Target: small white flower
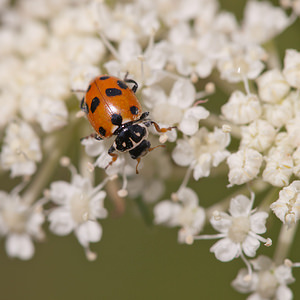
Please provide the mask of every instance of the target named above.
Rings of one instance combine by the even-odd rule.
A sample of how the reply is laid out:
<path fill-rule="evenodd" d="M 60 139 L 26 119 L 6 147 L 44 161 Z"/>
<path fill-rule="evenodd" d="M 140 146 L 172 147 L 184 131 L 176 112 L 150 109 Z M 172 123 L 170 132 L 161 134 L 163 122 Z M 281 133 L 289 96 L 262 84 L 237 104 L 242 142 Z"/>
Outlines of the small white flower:
<path fill-rule="evenodd" d="M 271 208 L 276 215 L 281 221 L 289 226 L 294 225 L 300 218 L 300 181 L 294 181 L 288 186 L 283 188 L 279 193 L 279 198 L 275 202 L 271 204 Z"/>
<path fill-rule="evenodd" d="M 277 69 L 273 69 L 263 73 L 261 76 L 256 79 L 258 86 L 259 97 L 264 101 L 270 103 L 275 103 L 279 101 L 287 95 L 290 89 L 290 87 L 288 83 L 285 79 L 281 72 Z"/>
<path fill-rule="evenodd" d="M 205 218 L 205 212 L 203 208 L 199 206 L 199 200 L 197 195 L 192 189 L 188 188 L 183 188 L 178 191 L 177 196 L 179 201 L 182 205 L 181 209 L 178 215 L 178 223 L 181 228 L 178 234 L 178 241 L 181 243 L 186 243 L 189 237 L 191 237 L 201 232 L 204 226 Z"/>
<path fill-rule="evenodd" d="M 238 28 L 231 24 L 235 22 L 231 20 L 229 22 L 230 24 L 224 22 L 224 16 L 223 18 L 222 16 L 222 12 L 219 12 L 220 5 L 219 1 L 215 0 L 211 1 L 202 0 L 198 1 L 198 2 L 201 8 L 194 12 L 197 14 L 195 18 L 195 28 L 198 34 L 201 35 L 206 35 L 204 34 L 209 33 L 213 30 L 211 29 L 216 29 L 213 31 L 218 31 L 222 32 L 222 30 L 225 30 L 232 27 L 236 28 Z M 217 27 L 220 26 L 220 23 L 226 24 L 226 27 Z M 223 21 L 219 20 L 219 19 L 223 19 Z"/>
<path fill-rule="evenodd" d="M 276 135 L 276 131 L 272 125 L 266 121 L 264 120 L 257 120 L 246 126 L 242 126 L 241 129 L 242 139 L 240 144 L 240 148 L 245 148 L 249 147 L 254 149 L 260 152 L 262 152 L 268 149 L 272 144 L 274 140 Z"/>
<path fill-rule="evenodd" d="M 295 147 L 294 148 L 293 142 L 289 135 L 285 130 L 284 132 L 280 132 L 276 135 L 274 143 L 276 148 L 277 149 L 284 152 L 291 153 L 293 152 Z"/>
<path fill-rule="evenodd" d="M 40 205 L 38 204 L 31 206 L 22 201 L 21 197 L 13 192 L 10 194 L 5 193 L 7 192 L 0 191 L 0 235 L 6 236 L 5 246 L 7 254 L 12 257 L 17 257 L 24 260 L 27 260 L 33 257 L 35 251 L 33 241 L 31 240 L 41 240 L 44 236 L 41 226 L 45 219 Z"/>
<path fill-rule="evenodd" d="M 231 95 L 227 103 L 222 106 L 221 110 L 226 119 L 236 124 L 246 124 L 251 122 L 257 119 L 261 115 L 262 109 L 259 100 L 255 94 L 246 95 L 240 91 L 234 91 Z"/>
<path fill-rule="evenodd" d="M 24 74 L 23 69 L 24 68 L 23 63 L 20 58 L 18 58 L 15 56 L 10 55 L 5 57 L 4 55 L 5 59 L 1 59 L 0 70 L 0 86 L 2 91 L 7 91 L 11 93 L 16 99 L 20 94 L 20 90 L 22 93 L 23 84 L 27 84 L 31 82 L 35 77 L 31 72 Z M 22 70 L 22 72 L 19 71 Z M 11 79 L 14 78 L 14 80 Z"/>
<path fill-rule="evenodd" d="M 83 177 L 78 174 L 73 174 L 71 183 L 60 181 L 53 182 L 50 187 L 50 198 L 58 207 L 54 208 L 49 214 L 50 230 L 55 234 L 64 236 L 74 231 L 75 234 L 79 242 L 89 254 L 89 243 L 100 241 L 102 234 L 102 227 L 97 221 L 97 219 L 106 218 L 107 212 L 103 205 L 106 194 L 105 192 L 100 190 L 101 184 L 94 188 L 93 188 L 89 179 Z"/>
<path fill-rule="evenodd" d="M 95 65 L 100 61 L 104 55 L 106 51 L 105 47 L 100 39 L 92 36 L 86 36 L 84 37 L 75 35 L 71 35 L 66 37 L 63 44 L 62 49 L 64 55 L 69 62 L 75 63 L 79 63 Z"/>
<path fill-rule="evenodd" d="M 229 172 L 228 177 L 230 185 L 238 184 L 238 185 L 246 183 L 255 178 L 258 174 L 260 170 L 261 165 L 263 161 L 263 156 L 257 151 L 248 147 L 230 155 L 227 159 L 227 163 L 229 167 Z"/>
<path fill-rule="evenodd" d="M 59 100 L 57 100 L 47 97 L 41 97 L 40 99 L 39 108 L 39 112 L 37 115 L 37 119 L 40 124 L 42 128 L 45 132 L 51 132 L 60 128 L 66 125 L 67 123 L 68 111 L 66 106 L 64 102 Z"/>
<path fill-rule="evenodd" d="M 289 97 L 275 104 L 264 104 L 263 107 L 264 115 L 267 121 L 276 128 L 279 128 L 286 124 L 287 122 L 293 118 L 294 112 L 293 107 L 293 103 Z"/>
<path fill-rule="evenodd" d="M 172 227 L 178 226 L 178 215 L 181 209 L 181 205 L 179 203 L 175 203 L 169 200 L 163 200 L 158 203 L 154 208 L 154 222 L 155 224 L 159 224 L 167 226 Z"/>
<path fill-rule="evenodd" d="M 252 212 L 253 199 L 250 199 L 243 195 L 239 195 L 231 199 L 229 211 L 229 214 L 220 211 L 220 218 L 212 217 L 210 221 L 213 227 L 220 232 L 219 237 L 223 238 L 213 245 L 210 250 L 215 254 L 217 259 L 224 262 L 230 261 L 240 256 L 244 253 L 248 256 L 252 257 L 255 256 L 256 252 L 260 245 L 261 241 L 265 242 L 267 241 L 258 234 L 266 233 L 266 228 L 265 223 L 269 213 L 263 212 Z"/>
<path fill-rule="evenodd" d="M 224 47 L 222 56 L 218 61 L 218 69 L 221 73 L 221 78 L 226 80 L 230 82 L 238 82 L 242 81 L 246 79 L 254 79 L 258 77 L 258 76 L 264 68 L 264 64 L 261 61 L 266 59 L 266 54 L 264 50 L 260 46 L 256 45 L 248 45 L 244 47 L 239 44 L 235 44 L 231 43 Z"/>
<path fill-rule="evenodd" d="M 249 274 L 247 269 L 241 269 L 238 273 L 236 278 L 233 280 L 231 284 L 238 292 L 243 293 L 248 293 L 254 291 L 258 281 L 259 281 L 258 274 L 255 272 L 251 274 L 250 280 L 248 280 L 248 278 Z M 250 298 L 246 299 L 249 300 L 249 299 Z"/>
<path fill-rule="evenodd" d="M 241 36 L 247 43 L 253 43 L 262 44 L 268 41 L 280 33 L 289 26 L 289 18 L 281 8 L 273 6 L 271 3 L 264 1 L 263 2 L 257 1 L 249 1 L 246 5 L 245 9 L 243 22 Z"/>
<path fill-rule="evenodd" d="M 6 130 L 6 133 L 4 139 L 4 143 L 2 147 L 1 156 L 1 163 L 3 168 L 7 170 L 11 169 L 11 177 L 26 175 L 32 175 L 36 170 L 36 162 L 38 162 L 42 159 L 42 155 L 40 147 L 40 141 L 38 137 L 30 126 L 30 125 L 22 121 L 10 123 Z"/>
<path fill-rule="evenodd" d="M 192 189 L 188 188 L 182 188 L 176 195 L 177 202 L 169 200 L 165 200 L 157 204 L 154 208 L 154 220 L 155 224 L 161 224 L 172 227 L 180 226 L 180 229 L 178 233 L 178 241 L 181 243 L 185 243 L 189 237 L 191 237 L 199 233 L 202 229 L 204 225 L 205 219 L 205 212 L 203 208 L 198 205 L 199 200 L 197 195 Z"/>
<path fill-rule="evenodd" d="M 88 153 L 86 154 L 93 157 L 98 156 L 102 154 L 107 153 L 109 146 L 106 140 L 101 141 L 91 137 L 87 136 L 87 137 L 82 138 L 81 143 L 85 148 L 85 152 Z"/>
<path fill-rule="evenodd" d="M 290 178 L 293 173 L 293 160 L 291 154 L 281 149 L 276 148 L 272 148 L 269 152 L 266 158 L 266 166 L 262 174 L 263 180 L 268 182 L 274 186 L 282 187 L 288 184 Z"/>
<path fill-rule="evenodd" d="M 196 18 L 202 19 L 203 21 L 209 23 L 204 26 L 206 27 L 202 30 L 207 29 L 206 26 L 211 25 L 213 22 L 215 16 L 218 8 L 218 2 L 215 0 L 208 1 L 204 0 L 179 0 L 175 2 L 171 0 L 162 1 L 156 0 L 152 1 L 158 11 L 160 16 L 167 26 L 171 27 L 183 21 L 187 21 Z"/>
<path fill-rule="evenodd" d="M 167 76 L 162 71 L 166 63 L 168 57 L 169 51 L 169 45 L 164 41 L 154 44 L 149 47 L 143 52 L 140 44 L 135 40 L 122 40 L 119 45 L 118 51 L 116 53 L 116 60 L 111 60 L 105 63 L 104 66 L 108 71 L 108 73 L 115 76 L 120 77 L 127 72 L 132 75 L 134 79 L 138 82 L 140 87 L 144 85 L 151 85 Z"/>
<path fill-rule="evenodd" d="M 293 87 L 299 89 L 300 87 L 300 52 L 297 51 L 292 49 L 287 49 L 286 52 L 284 60 L 284 64 L 283 75 L 284 75 L 287 82 Z"/>
<path fill-rule="evenodd" d="M 212 24 L 214 28 L 217 32 L 221 32 L 227 34 L 231 34 L 237 31 L 238 27 L 238 23 L 234 14 L 228 11 L 221 11 L 221 13 L 220 11 L 214 20 L 213 20 Z M 196 26 L 198 25 L 196 22 Z"/>
<path fill-rule="evenodd" d="M 230 142 L 230 135 L 222 131 L 223 130 L 215 127 L 214 132 L 210 132 L 203 126 L 198 132 L 190 138 L 182 139 L 177 140 L 177 144 L 174 150 L 173 149 L 172 157 L 177 164 L 181 166 L 190 166 L 194 169 L 193 174 L 195 181 L 202 177 L 206 177 L 209 176 L 212 167 L 216 167 L 230 155 L 229 151 L 225 150 Z"/>
<path fill-rule="evenodd" d="M 146 1 L 139 1 L 132 3 L 126 3 L 118 2 L 112 10 L 109 5 L 108 5 L 103 2 L 99 3 L 99 7 L 95 8 L 98 13 L 97 21 L 100 28 L 110 40 L 120 43 L 125 40 L 132 40 L 134 39 L 143 40 L 151 35 L 159 29 L 160 25 L 157 15 L 158 10 L 157 7 L 152 5 L 152 2 Z"/>
<path fill-rule="evenodd" d="M 33 54 L 39 50 L 45 43 L 47 38 L 48 38 L 48 33 L 46 27 L 42 22 L 37 22 L 32 20 L 30 21 L 26 21 L 22 26 L 19 35 L 16 40 L 17 41 L 16 45 L 16 49 L 20 52 L 21 55 L 27 56 Z"/>
<path fill-rule="evenodd" d="M 94 34 L 96 33 L 98 29 L 96 25 L 99 20 L 99 16 L 98 11 L 99 9 L 97 1 L 78 1 L 78 5 L 67 6 L 66 9 L 61 9 L 55 16 L 55 17 L 50 19 L 50 25 L 53 35 L 64 38 L 73 34 L 84 37 L 84 36 Z"/>
<path fill-rule="evenodd" d="M 253 293 L 246 299 L 257 300 L 292 300 L 293 296 L 292 291 L 286 286 L 296 281 L 292 275 L 291 268 L 284 265 L 276 266 L 271 259 L 265 256 L 261 255 L 256 259 L 252 260 L 251 263 L 253 265 L 254 271 L 248 279 L 246 276 L 248 271 L 245 269 L 240 270 L 232 285 L 236 290 L 242 293 Z"/>
<path fill-rule="evenodd" d="M 152 109 L 152 115 L 153 119 L 161 124 L 166 124 L 170 126 L 178 125 L 178 127 L 184 134 L 191 135 L 195 134 L 199 127 L 199 122 L 201 119 L 205 119 L 209 116 L 209 112 L 202 106 L 193 106 L 196 96 L 196 91 L 194 85 L 188 80 L 180 79 L 175 82 L 170 93 L 169 98 L 160 87 L 156 86 L 143 89 L 144 102 L 146 106 Z"/>
<path fill-rule="evenodd" d="M 225 36 L 220 33 L 214 32 L 210 32 L 200 36 L 195 33 L 189 24 L 185 22 L 178 24 L 171 29 L 169 33 L 169 39 L 173 51 L 169 58 L 169 62 L 175 65 L 176 68 L 181 75 L 188 76 L 192 74 L 196 74 L 201 78 L 207 78 L 211 73 L 215 64 L 216 58 L 226 42 Z"/>

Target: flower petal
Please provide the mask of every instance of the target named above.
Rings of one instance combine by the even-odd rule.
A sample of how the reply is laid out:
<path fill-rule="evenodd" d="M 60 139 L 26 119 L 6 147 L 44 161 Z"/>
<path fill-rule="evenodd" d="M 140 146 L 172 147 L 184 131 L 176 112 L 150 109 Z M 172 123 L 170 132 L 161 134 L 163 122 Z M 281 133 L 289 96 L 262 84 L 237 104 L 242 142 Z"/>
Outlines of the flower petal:
<path fill-rule="evenodd" d="M 181 210 L 181 206 L 168 200 L 164 200 L 157 204 L 154 208 L 154 217 L 155 215 L 154 222 L 156 224 L 162 224 L 173 227 L 178 225 L 178 215 Z"/>
<path fill-rule="evenodd" d="M 224 212 L 220 212 L 220 218 L 211 217 L 210 222 L 214 229 L 222 233 L 227 233 L 229 229 L 232 224 L 232 219 L 228 214 Z"/>
<path fill-rule="evenodd" d="M 178 139 L 180 140 L 177 140 L 177 144 L 175 148 L 172 153 L 172 157 L 176 164 L 177 164 L 180 166 L 187 166 L 192 162 L 193 158 L 193 150 L 188 141 L 182 139 Z"/>
<path fill-rule="evenodd" d="M 50 223 L 50 227 L 49 227 L 52 232 L 58 235 L 66 235 L 70 233 L 73 229 L 74 227 L 74 223 L 71 217 L 70 212 L 67 208 L 63 207 L 62 207 L 54 209 L 48 216 Z"/>
<path fill-rule="evenodd" d="M 250 215 L 250 226 L 252 231 L 258 234 L 261 234 L 266 232 L 266 228 L 265 223 L 266 225 L 266 220 L 268 217 L 268 213 L 266 212 L 256 212 L 258 213 L 254 213 L 251 217 Z"/>
<path fill-rule="evenodd" d="M 33 258 L 32 257 L 34 253 L 34 246 L 32 241 L 28 234 L 12 234 L 7 237 L 5 245 L 6 251 L 9 256 L 13 257 L 17 257 L 24 260 L 29 260 L 27 259 Z"/>
<path fill-rule="evenodd" d="M 292 300 L 293 298 L 293 294 L 290 288 L 289 288 L 285 285 L 281 285 L 277 288 L 276 295 L 276 299 Z"/>
<path fill-rule="evenodd" d="M 246 293 L 253 292 L 259 279 L 257 273 L 253 273 L 251 277 L 251 280 L 245 280 L 246 276 L 247 274 L 248 276 L 248 270 L 246 269 L 241 269 L 238 273 L 237 277 L 231 283 L 234 288 L 241 293 Z"/>
<path fill-rule="evenodd" d="M 217 259 L 223 262 L 227 262 L 232 260 L 240 255 L 240 248 L 239 244 L 233 243 L 230 239 L 226 238 L 222 239 L 216 243 L 210 248 L 210 252 L 214 252 Z"/>
<path fill-rule="evenodd" d="M 292 274 L 292 271 L 290 267 L 283 265 L 281 265 L 277 267 L 275 271 L 275 275 L 279 283 L 283 285 L 288 284 L 294 283 L 295 279 Z"/>
<path fill-rule="evenodd" d="M 196 95 L 196 91 L 194 85 L 188 80 L 182 79 L 178 79 L 174 84 L 171 91 L 170 96 L 169 103 L 180 108 L 188 108 L 195 101 Z M 181 100 L 184 99 L 184 101 Z"/>
<path fill-rule="evenodd" d="M 251 208 L 252 203 L 251 203 L 250 199 L 243 195 L 239 195 L 231 199 L 229 211 L 232 216 L 235 217 L 244 216 L 248 216 L 250 212 L 252 207 Z"/>
<path fill-rule="evenodd" d="M 73 191 L 73 189 L 71 185 L 67 182 L 63 181 L 56 181 L 50 184 L 50 196 L 53 202 L 60 205 L 65 204 L 67 200 Z"/>
<path fill-rule="evenodd" d="M 75 233 L 77 237 L 79 242 L 82 246 L 87 247 L 90 242 L 99 242 L 102 236 L 102 228 L 100 224 L 98 222 L 94 221 L 88 221 L 81 224 L 81 225 L 76 228 Z"/>
<path fill-rule="evenodd" d="M 260 246 L 260 242 L 254 237 L 248 235 L 242 244 L 242 249 L 245 254 L 250 257 L 254 257 L 256 255 L 256 251 L 259 247 Z"/>

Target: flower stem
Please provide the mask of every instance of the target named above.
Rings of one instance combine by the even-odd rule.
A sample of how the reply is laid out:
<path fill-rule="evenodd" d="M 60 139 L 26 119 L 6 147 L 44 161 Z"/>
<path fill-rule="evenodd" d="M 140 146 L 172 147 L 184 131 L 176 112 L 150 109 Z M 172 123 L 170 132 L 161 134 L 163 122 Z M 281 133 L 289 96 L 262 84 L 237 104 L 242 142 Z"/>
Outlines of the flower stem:
<path fill-rule="evenodd" d="M 46 158 L 42 166 L 38 170 L 30 184 L 26 190 L 23 195 L 24 203 L 31 204 L 36 201 L 38 197 L 40 197 L 42 192 L 45 188 L 54 172 L 59 164 L 59 160 L 65 151 L 68 147 L 73 138 L 72 132 L 74 129 L 74 125 L 78 123 L 76 119 L 68 126 L 66 130 L 61 131 L 59 135 L 50 136 L 47 140 L 43 141 L 46 146 Z"/>
<path fill-rule="evenodd" d="M 277 244 L 274 255 L 274 262 L 278 265 L 282 263 L 287 257 L 288 255 L 294 239 L 294 236 L 297 230 L 298 222 L 296 224 L 290 227 L 286 226 L 288 225 L 282 224 L 282 225 L 278 239 Z"/>

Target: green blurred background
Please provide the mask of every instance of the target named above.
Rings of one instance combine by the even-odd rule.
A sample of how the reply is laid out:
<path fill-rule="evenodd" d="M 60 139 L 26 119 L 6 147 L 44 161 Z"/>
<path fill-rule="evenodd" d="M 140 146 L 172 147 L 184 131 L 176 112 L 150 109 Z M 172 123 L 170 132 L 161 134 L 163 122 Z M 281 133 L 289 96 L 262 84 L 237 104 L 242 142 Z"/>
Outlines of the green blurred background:
<path fill-rule="evenodd" d="M 86 260 L 83 250 L 73 235 L 61 238 L 48 233 L 45 243 L 36 245 L 36 253 L 33 259 L 27 262 L 8 258 L 5 253 L 3 240 L 1 244 L 0 267 L 0 279 L 1 285 L 0 300 L 17 300 L 21 299 L 30 300 L 41 299 L 45 300 L 64 299 L 78 300 L 83 299 L 120 299 L 124 300 L 147 299 L 244 299 L 248 296 L 237 293 L 230 284 L 237 274 L 238 270 L 245 266 L 240 259 L 227 263 L 221 263 L 209 252 L 209 248 L 215 241 L 198 241 L 192 246 L 177 244 L 177 229 L 172 229 L 147 225 L 133 200 L 127 198 L 125 214 L 120 217 L 111 217 L 101 222 L 104 233 L 100 243 L 92 245 L 92 249 L 98 253 L 98 258 L 94 263 Z M 228 192 L 226 188 L 227 181 L 216 177 L 211 179 L 202 179 L 192 187 L 197 189 L 200 200 L 200 205 L 206 207 L 224 197 Z M 282 57 L 286 48 L 300 49 L 300 22 L 298 22 L 277 38 L 275 42 Z M 239 18 L 241 18 L 245 1 L 226 1 L 221 1 L 223 8 L 236 13 Z M 268 223 L 269 235 L 276 246 L 276 233 L 279 229 L 279 221 L 274 218 Z M 300 299 L 300 269 L 294 269 L 293 274 L 299 281 L 291 285 L 296 299 Z M 298 250 L 300 245 L 298 239 L 289 257 L 295 261 L 300 261 Z M 258 252 L 271 256 L 274 247 L 266 248 L 262 246 Z M 170 190 L 166 194 L 178 187 L 177 181 L 175 187 L 170 186 Z M 6 187 L 6 182 L 1 181 L 1 188 Z"/>

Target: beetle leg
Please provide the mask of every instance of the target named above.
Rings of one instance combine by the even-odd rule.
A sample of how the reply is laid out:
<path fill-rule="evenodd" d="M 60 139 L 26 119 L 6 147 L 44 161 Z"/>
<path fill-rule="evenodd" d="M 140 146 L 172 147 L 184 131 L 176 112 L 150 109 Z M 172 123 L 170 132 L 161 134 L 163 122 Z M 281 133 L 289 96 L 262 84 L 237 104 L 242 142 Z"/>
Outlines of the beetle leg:
<path fill-rule="evenodd" d="M 139 174 L 138 167 L 139 163 L 140 165 L 141 158 L 137 158 L 136 160 L 137 160 L 136 170 L 136 174 Z"/>
<path fill-rule="evenodd" d="M 110 166 L 117 160 L 118 156 L 119 155 L 113 152 L 117 149 L 114 148 L 114 146 L 111 146 L 108 151 L 108 153 L 112 158 L 112 159 L 105 168 L 106 169 Z"/>
<path fill-rule="evenodd" d="M 151 120 L 150 123 L 151 121 L 151 125 L 154 125 L 157 132 L 162 132 L 162 133 L 172 130 L 174 128 L 178 128 L 175 126 L 168 127 L 166 128 L 162 128 L 155 122 Z"/>
<path fill-rule="evenodd" d="M 138 86 L 137 82 L 131 79 L 126 79 L 125 82 L 128 83 L 133 83 L 133 87 L 131 89 L 135 94 L 138 88 Z"/>
<path fill-rule="evenodd" d="M 124 81 L 127 83 L 133 83 L 133 87 L 131 89 L 135 94 L 137 90 L 138 89 L 138 85 L 137 82 L 131 79 L 129 79 L 127 78 L 129 73 L 127 71 L 124 78 Z"/>
<path fill-rule="evenodd" d="M 149 152 L 159 147 L 161 147 L 165 148 L 166 146 L 162 144 L 161 144 L 159 145 L 158 145 L 154 147 L 149 148 L 148 151 Z"/>

